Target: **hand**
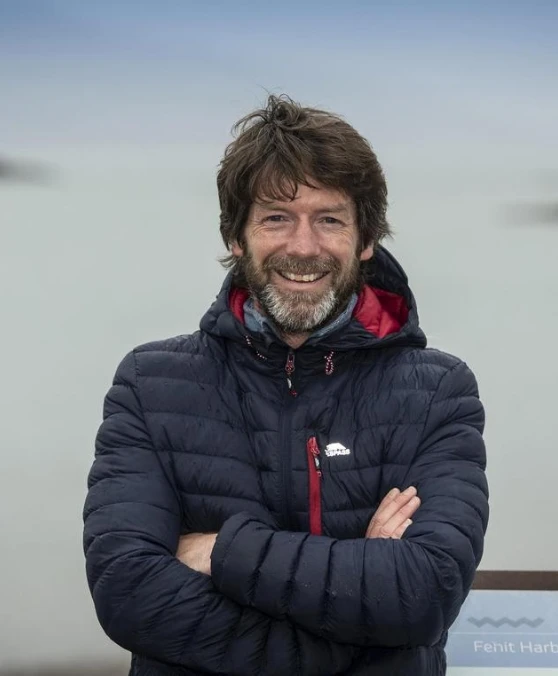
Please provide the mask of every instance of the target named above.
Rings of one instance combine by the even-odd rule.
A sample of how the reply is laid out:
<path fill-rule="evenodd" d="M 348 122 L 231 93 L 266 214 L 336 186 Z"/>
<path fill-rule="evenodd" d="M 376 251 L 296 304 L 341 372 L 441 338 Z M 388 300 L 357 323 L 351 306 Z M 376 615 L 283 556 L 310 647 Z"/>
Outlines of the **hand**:
<path fill-rule="evenodd" d="M 400 539 L 408 526 L 412 524 L 411 518 L 420 505 L 420 500 L 417 495 L 417 491 L 415 487 L 410 487 L 402 492 L 396 488 L 390 491 L 383 499 L 371 520 L 365 535 L 366 538 L 387 538 Z"/>
<path fill-rule="evenodd" d="M 217 537 L 217 533 L 204 534 L 198 533 L 191 533 L 180 537 L 176 557 L 183 563 L 194 570 L 202 574 L 211 575 L 211 554 Z"/>

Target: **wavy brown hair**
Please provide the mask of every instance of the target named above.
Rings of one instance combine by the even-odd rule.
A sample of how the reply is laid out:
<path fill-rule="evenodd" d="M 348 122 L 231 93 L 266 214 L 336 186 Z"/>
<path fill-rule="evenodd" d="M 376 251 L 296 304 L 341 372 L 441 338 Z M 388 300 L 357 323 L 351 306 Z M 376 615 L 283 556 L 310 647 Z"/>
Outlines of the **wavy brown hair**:
<path fill-rule="evenodd" d="M 383 171 L 369 142 L 338 115 L 314 108 L 303 107 L 288 97 L 270 95 L 265 107 L 246 115 L 233 126 L 233 133 L 238 135 L 226 148 L 217 176 L 217 183 L 220 206 L 220 232 L 228 250 L 233 242 L 243 243 L 243 232 L 250 207 L 254 201 L 263 198 L 273 200 L 293 200 L 299 184 L 315 187 L 312 182 L 341 191 L 353 199 L 356 209 L 361 248 L 377 243 L 391 234 L 386 218 L 387 202 L 387 187 Z M 227 267 L 233 266 L 237 258 L 228 254 L 220 260 Z"/>

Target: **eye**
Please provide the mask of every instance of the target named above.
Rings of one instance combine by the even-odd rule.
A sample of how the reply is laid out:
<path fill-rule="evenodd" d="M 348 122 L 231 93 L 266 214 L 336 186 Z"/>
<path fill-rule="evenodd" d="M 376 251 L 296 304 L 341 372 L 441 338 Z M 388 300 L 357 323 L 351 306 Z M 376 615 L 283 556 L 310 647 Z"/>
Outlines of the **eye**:
<path fill-rule="evenodd" d="M 337 225 L 337 224 L 341 224 L 341 221 L 333 217 L 324 217 L 323 220 L 326 224 Z"/>
<path fill-rule="evenodd" d="M 286 217 L 280 214 L 273 214 L 268 216 L 265 219 L 265 221 L 275 223 L 282 222 L 285 218 Z"/>

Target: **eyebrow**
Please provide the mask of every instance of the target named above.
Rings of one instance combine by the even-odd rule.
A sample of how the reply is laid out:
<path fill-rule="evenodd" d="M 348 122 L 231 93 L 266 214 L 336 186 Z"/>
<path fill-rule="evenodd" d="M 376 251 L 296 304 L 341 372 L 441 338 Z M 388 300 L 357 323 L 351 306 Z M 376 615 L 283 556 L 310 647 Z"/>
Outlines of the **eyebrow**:
<path fill-rule="evenodd" d="M 351 213 L 349 208 L 344 202 L 331 205 L 314 210 L 319 213 L 343 213 L 341 212 Z M 257 201 L 257 206 L 267 211 L 289 211 L 288 207 L 281 203 Z"/>

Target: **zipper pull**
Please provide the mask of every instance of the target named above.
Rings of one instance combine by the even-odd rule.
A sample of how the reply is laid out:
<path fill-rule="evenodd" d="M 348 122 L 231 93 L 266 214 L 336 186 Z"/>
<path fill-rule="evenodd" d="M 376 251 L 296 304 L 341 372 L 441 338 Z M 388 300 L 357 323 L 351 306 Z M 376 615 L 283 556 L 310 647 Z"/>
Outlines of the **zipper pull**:
<path fill-rule="evenodd" d="M 288 352 L 287 360 L 285 366 L 285 371 L 287 375 L 287 382 L 290 392 L 293 396 L 297 396 L 297 393 L 294 391 L 293 386 L 292 376 L 295 370 L 295 356 L 292 350 Z"/>
<path fill-rule="evenodd" d="M 321 478 L 322 476 L 320 458 L 320 450 L 317 443 L 316 437 L 311 437 L 308 442 L 308 449 L 312 455 L 313 459 L 316 469 L 317 475 Z"/>

